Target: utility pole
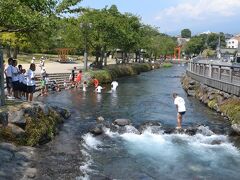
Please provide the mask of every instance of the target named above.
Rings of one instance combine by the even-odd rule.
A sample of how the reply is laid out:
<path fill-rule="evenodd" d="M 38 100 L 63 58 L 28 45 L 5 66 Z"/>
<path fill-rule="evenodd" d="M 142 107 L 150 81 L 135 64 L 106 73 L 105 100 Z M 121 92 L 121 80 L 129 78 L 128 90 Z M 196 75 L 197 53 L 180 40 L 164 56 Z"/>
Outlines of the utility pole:
<path fill-rule="evenodd" d="M 4 85 L 4 73 L 3 58 L 3 53 L 2 49 L 3 49 L 1 45 L 1 42 L 0 45 L 0 106 L 6 105 L 5 104 L 5 100 Z"/>

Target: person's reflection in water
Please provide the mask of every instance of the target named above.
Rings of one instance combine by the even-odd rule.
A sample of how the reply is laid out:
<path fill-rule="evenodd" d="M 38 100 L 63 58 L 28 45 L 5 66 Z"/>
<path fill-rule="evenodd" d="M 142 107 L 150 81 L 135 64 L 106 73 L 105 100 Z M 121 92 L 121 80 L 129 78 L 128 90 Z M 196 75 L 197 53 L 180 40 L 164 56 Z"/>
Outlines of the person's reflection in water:
<path fill-rule="evenodd" d="M 111 105 L 113 106 L 117 106 L 118 102 L 118 96 L 117 91 L 112 91 L 111 94 Z"/>
<path fill-rule="evenodd" d="M 101 103 L 102 99 L 102 94 L 98 93 L 96 93 L 96 95 L 97 103 Z"/>

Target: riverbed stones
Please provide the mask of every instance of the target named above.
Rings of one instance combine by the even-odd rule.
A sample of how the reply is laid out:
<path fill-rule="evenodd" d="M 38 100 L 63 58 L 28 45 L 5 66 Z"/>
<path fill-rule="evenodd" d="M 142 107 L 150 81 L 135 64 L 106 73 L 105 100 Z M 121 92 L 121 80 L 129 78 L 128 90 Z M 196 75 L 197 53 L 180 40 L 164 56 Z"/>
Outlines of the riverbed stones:
<path fill-rule="evenodd" d="M 24 110 L 20 110 L 16 111 L 11 112 L 10 116 L 9 114 L 9 122 L 18 126 L 24 129 L 26 125 L 26 120 L 24 116 Z"/>
<path fill-rule="evenodd" d="M 18 146 L 8 143 L 0 143 L 0 179 L 28 179 L 28 176 L 25 176 L 25 173 L 28 167 L 30 167 L 31 162 L 33 155 L 34 148 L 30 147 Z M 29 177 L 34 177 L 36 176 L 29 175 Z M 26 173 L 29 174 L 34 174 L 34 170 L 33 173 Z"/>
<path fill-rule="evenodd" d="M 195 96 L 195 90 L 187 90 L 187 94 L 190 96 Z"/>
<path fill-rule="evenodd" d="M 8 113 L 6 112 L 0 112 L 0 124 L 4 125 L 2 126 L 7 126 L 8 124 Z"/>
<path fill-rule="evenodd" d="M 35 168 L 28 168 L 25 173 L 24 178 L 35 178 L 36 174 L 37 174 L 37 169 Z"/>
<path fill-rule="evenodd" d="M 130 125 L 130 120 L 128 119 L 117 119 L 113 121 L 113 124 L 120 126 L 123 126 Z"/>
<path fill-rule="evenodd" d="M 100 117 L 97 117 L 96 121 L 98 122 L 96 123 L 101 123 L 105 120 L 104 119 L 102 116 L 98 116 Z"/>
<path fill-rule="evenodd" d="M 65 119 L 68 119 L 71 115 L 71 113 L 67 110 L 63 108 L 56 106 L 52 106 L 49 108 L 51 108 L 58 113 Z"/>
<path fill-rule="evenodd" d="M 151 132 L 151 133 L 158 134 L 161 130 L 161 123 L 156 121 L 147 121 L 145 122 L 141 125 L 140 126 L 138 129 L 139 129 L 139 132 L 143 133 L 144 131 L 149 129 Z"/>
<path fill-rule="evenodd" d="M 91 133 L 97 136 L 98 135 L 104 134 L 103 133 L 103 128 L 101 126 L 97 126 L 91 129 L 90 130 Z"/>
<path fill-rule="evenodd" d="M 8 124 L 8 126 L 7 126 L 10 130 L 13 135 L 18 138 L 19 137 L 20 137 L 24 136 L 25 132 L 23 129 L 13 124 Z"/>
<path fill-rule="evenodd" d="M 240 135 L 240 124 L 234 124 L 230 127 L 232 127 L 233 131 L 239 135 Z"/>
<path fill-rule="evenodd" d="M 0 149 L 0 162 L 2 163 L 11 161 L 14 156 L 14 154 L 12 152 L 5 149 Z"/>

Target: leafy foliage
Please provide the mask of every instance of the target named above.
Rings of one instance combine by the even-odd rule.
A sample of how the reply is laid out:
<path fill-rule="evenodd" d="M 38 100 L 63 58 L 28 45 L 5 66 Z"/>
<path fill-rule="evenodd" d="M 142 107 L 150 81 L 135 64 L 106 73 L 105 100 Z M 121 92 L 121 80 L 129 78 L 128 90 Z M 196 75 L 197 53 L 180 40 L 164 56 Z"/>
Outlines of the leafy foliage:
<path fill-rule="evenodd" d="M 191 38 L 191 31 L 188 29 L 183 29 L 181 32 L 181 37 L 184 38 Z"/>

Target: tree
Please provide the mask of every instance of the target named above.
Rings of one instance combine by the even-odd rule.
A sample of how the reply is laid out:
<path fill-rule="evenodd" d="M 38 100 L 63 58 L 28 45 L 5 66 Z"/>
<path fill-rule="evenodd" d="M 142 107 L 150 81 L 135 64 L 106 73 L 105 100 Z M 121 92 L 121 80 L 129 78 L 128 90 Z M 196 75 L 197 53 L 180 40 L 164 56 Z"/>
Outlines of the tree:
<path fill-rule="evenodd" d="M 205 47 L 205 43 L 204 36 L 194 36 L 194 38 L 193 36 L 187 44 L 186 43 L 185 49 L 185 53 L 189 55 L 194 54 L 198 54 L 203 51 Z"/>
<path fill-rule="evenodd" d="M 44 29 L 48 26 L 52 16 L 55 16 L 68 10 L 82 0 L 63 0 L 59 1 L 53 0 L 0 0 L 0 32 L 16 32 L 23 33 L 37 32 L 42 29 Z M 1 86 L 0 90 L 1 100 L 2 103 L 0 105 L 4 105 L 4 97 L 5 99 L 3 88 L 4 90 L 4 84 L 1 80 Z M 2 69 L 3 59 L 0 52 L 0 63 L 1 67 L 0 72 L 0 79 L 3 80 L 3 67 Z M 0 45 L 1 48 L 1 42 Z"/>
<path fill-rule="evenodd" d="M 188 29 L 183 29 L 181 32 L 181 37 L 184 38 L 191 38 L 191 31 Z"/>

